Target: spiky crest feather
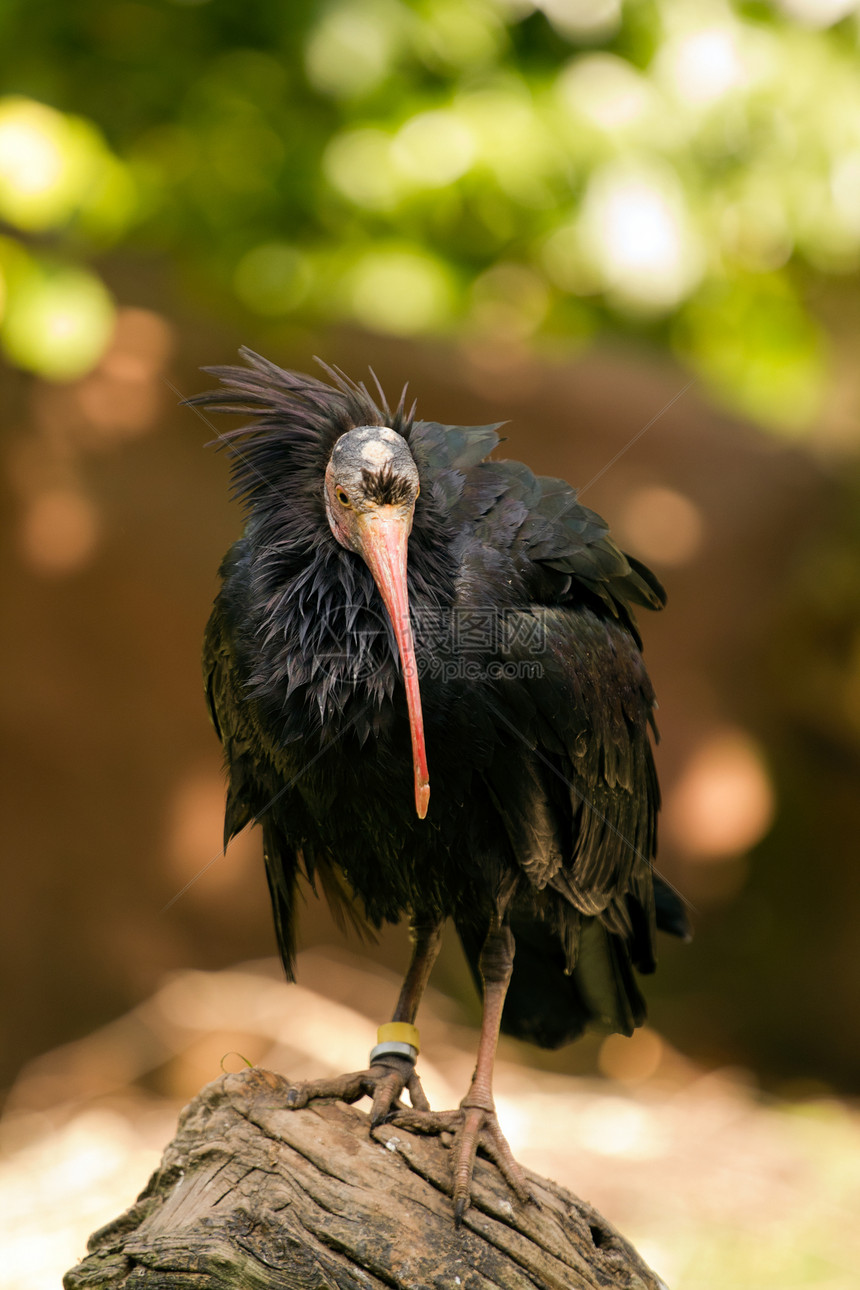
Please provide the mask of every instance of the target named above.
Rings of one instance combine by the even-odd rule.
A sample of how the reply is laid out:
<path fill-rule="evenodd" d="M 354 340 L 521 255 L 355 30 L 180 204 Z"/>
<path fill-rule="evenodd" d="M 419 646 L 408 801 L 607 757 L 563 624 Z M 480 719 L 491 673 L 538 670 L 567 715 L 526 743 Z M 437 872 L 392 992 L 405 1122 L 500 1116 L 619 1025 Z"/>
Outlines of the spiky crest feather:
<path fill-rule="evenodd" d="M 356 383 L 339 370 L 318 360 L 331 384 L 301 373 L 285 370 L 245 347 L 239 351 L 249 366 L 212 366 L 203 370 L 217 377 L 226 389 L 206 391 L 187 400 L 189 404 L 221 413 L 254 416 L 253 423 L 217 434 L 217 448 L 226 450 L 230 458 L 233 494 L 249 510 L 277 506 L 279 493 L 293 499 L 305 492 L 309 483 L 317 494 L 321 461 L 323 470 L 337 439 L 355 427 L 368 424 L 387 426 L 408 439 L 414 416 L 414 404 L 406 410 L 406 385 L 395 408 L 392 412 L 374 372 L 378 403 L 372 397 L 363 383 Z"/>

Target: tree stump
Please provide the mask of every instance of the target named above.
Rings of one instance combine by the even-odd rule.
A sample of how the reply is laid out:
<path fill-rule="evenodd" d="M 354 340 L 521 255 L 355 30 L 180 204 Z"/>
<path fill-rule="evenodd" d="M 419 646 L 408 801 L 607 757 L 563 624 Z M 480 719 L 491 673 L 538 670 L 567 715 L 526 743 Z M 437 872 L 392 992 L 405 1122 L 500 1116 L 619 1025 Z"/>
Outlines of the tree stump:
<path fill-rule="evenodd" d="M 181 1114 L 176 1135 L 144 1192 L 128 1211 L 90 1237 L 88 1256 L 64 1277 L 65 1290 L 303 1290 L 454 1290 L 533 1290 L 537 1287 L 555 1290 L 666 1290 L 634 1250 L 596 1211 L 550 1181 L 528 1175 L 538 1204 L 518 1204 L 493 1164 L 478 1158 L 471 1204 L 459 1229 L 454 1226 L 448 1151 L 440 1141 L 384 1125 L 371 1131 L 367 1114 L 337 1102 L 319 1102 L 297 1112 L 284 1109 L 288 1080 L 258 1068 L 225 1076 L 206 1086 Z"/>

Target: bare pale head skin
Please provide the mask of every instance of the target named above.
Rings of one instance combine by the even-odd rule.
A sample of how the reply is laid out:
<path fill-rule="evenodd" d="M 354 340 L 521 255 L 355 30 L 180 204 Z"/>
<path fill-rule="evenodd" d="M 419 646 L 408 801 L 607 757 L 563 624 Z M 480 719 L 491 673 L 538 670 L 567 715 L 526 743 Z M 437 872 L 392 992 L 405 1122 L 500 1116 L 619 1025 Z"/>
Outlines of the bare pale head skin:
<path fill-rule="evenodd" d="M 381 498 L 392 498 L 382 504 L 394 505 L 408 520 L 410 527 L 415 500 L 419 491 L 418 470 L 403 436 L 388 427 L 363 426 L 346 433 L 338 439 L 332 452 L 325 474 L 327 516 L 334 535 L 344 545 L 357 550 L 351 540 L 355 526 L 355 517 L 379 507 Z M 391 479 L 391 488 L 381 489 L 376 482 Z"/>
<path fill-rule="evenodd" d="M 391 620 L 399 651 L 408 705 L 413 759 L 416 811 L 423 820 L 429 804 L 429 783 L 420 695 L 409 611 L 407 583 L 408 542 L 420 487 L 417 466 L 402 435 L 385 426 L 361 426 L 342 435 L 335 444 L 325 473 L 325 504 L 328 521 L 334 537 L 344 547 L 357 553 L 369 567 Z"/>

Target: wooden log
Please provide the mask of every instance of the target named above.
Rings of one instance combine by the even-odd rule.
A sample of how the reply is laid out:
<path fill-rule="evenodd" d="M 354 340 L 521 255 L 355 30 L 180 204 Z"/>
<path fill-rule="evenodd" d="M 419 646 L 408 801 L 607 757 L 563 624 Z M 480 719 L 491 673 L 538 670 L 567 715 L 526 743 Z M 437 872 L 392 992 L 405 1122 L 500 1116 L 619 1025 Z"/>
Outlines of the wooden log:
<path fill-rule="evenodd" d="M 367 1114 L 337 1102 L 320 1102 L 295 1112 L 283 1107 L 289 1083 L 278 1075 L 256 1068 L 223 1077 L 204 1088 L 182 1113 L 176 1135 L 144 1192 L 128 1211 L 90 1237 L 88 1256 L 64 1277 L 64 1290 L 392 1290 L 536 1290 L 666 1290 L 629 1244 L 595 1210 L 550 1181 L 528 1175 L 539 1204 L 518 1204 L 493 1164 L 480 1158 L 476 1164 L 472 1203 L 459 1229 L 454 1227 L 448 1151 L 438 1139 L 414 1135 L 386 1124 L 371 1131 Z"/>

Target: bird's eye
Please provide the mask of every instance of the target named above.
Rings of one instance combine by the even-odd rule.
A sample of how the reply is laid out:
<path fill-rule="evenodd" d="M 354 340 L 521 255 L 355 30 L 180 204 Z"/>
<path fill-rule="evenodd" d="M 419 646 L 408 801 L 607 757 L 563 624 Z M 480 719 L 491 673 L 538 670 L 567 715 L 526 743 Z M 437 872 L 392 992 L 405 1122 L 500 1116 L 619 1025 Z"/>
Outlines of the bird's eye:
<path fill-rule="evenodd" d="M 341 505 L 348 507 L 350 503 L 349 497 L 346 491 L 339 486 L 336 490 L 337 499 Z"/>

